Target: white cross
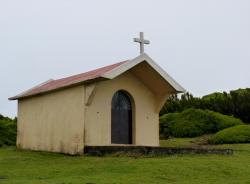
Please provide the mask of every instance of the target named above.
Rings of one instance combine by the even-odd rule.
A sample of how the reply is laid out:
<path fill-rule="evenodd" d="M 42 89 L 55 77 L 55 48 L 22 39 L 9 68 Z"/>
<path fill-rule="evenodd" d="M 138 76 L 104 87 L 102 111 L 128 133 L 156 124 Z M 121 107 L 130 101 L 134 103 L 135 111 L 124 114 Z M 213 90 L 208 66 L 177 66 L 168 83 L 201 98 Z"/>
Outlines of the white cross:
<path fill-rule="evenodd" d="M 140 32 L 140 38 L 134 38 L 134 42 L 136 42 L 140 43 L 140 54 L 143 54 L 144 52 L 144 44 L 150 44 L 150 41 L 148 40 L 144 40 L 144 33 L 142 32 Z"/>

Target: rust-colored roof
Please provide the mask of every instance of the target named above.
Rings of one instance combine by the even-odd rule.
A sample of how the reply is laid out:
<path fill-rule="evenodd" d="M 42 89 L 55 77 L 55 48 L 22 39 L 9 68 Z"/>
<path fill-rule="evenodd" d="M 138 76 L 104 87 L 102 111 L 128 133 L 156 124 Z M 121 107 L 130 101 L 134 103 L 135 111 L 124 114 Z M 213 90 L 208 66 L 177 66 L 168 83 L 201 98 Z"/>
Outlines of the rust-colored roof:
<path fill-rule="evenodd" d="M 54 80 L 50 80 L 32 88 L 16 96 L 9 98 L 9 100 L 14 100 L 22 98 L 36 95 L 47 92 L 74 85 L 80 83 L 99 78 L 104 74 L 109 71 L 110 71 L 127 62 L 128 61 L 125 61 L 117 63 L 107 66 L 97 69 L 83 73 L 76 75 L 60 79 Z"/>

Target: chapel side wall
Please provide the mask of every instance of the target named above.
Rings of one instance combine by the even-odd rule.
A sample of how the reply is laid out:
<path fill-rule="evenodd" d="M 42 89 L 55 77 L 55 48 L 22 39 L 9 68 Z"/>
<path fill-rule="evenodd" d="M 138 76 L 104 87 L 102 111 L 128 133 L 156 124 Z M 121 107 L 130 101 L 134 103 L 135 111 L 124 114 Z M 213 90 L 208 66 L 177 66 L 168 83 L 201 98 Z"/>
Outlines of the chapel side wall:
<path fill-rule="evenodd" d="M 37 150 L 55 152 L 60 152 L 68 154 L 82 154 L 84 147 L 84 86 L 78 86 L 62 90 L 24 99 L 18 101 L 18 120 L 17 143 L 17 147 L 23 149 Z"/>
<path fill-rule="evenodd" d="M 159 146 L 159 116 L 155 109 L 155 97 L 153 93 L 140 81 L 132 74 L 129 72 L 127 72 L 114 79 L 97 83 L 94 96 L 92 103 L 88 106 L 86 106 L 85 133 L 85 144 L 98 146 L 99 145 L 111 145 L 111 104 L 112 98 L 115 92 L 119 90 L 124 90 L 128 92 L 133 98 L 135 107 L 134 106 L 134 111 L 133 140 L 133 144 L 137 145 L 154 146 Z"/>

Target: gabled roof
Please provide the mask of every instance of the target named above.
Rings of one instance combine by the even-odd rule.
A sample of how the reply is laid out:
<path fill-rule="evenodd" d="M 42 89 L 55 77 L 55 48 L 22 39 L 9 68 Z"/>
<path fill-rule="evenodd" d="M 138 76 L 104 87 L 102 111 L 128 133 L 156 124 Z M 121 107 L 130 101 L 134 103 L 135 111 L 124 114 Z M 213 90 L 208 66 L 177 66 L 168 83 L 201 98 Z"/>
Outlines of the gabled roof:
<path fill-rule="evenodd" d="M 140 63 L 145 61 L 146 62 L 163 78 L 174 88 L 176 92 L 184 92 L 185 90 L 171 77 L 160 67 L 146 54 L 145 53 L 131 60 L 129 60 L 121 62 L 94 70 L 76 75 L 60 79 L 55 80 L 51 79 L 22 93 L 13 97 L 9 98 L 9 100 L 15 100 L 32 96 L 64 88 L 76 85 L 83 83 L 91 82 L 93 80 L 102 79 L 106 79 L 106 80 L 115 78 L 116 77 L 127 71 Z"/>

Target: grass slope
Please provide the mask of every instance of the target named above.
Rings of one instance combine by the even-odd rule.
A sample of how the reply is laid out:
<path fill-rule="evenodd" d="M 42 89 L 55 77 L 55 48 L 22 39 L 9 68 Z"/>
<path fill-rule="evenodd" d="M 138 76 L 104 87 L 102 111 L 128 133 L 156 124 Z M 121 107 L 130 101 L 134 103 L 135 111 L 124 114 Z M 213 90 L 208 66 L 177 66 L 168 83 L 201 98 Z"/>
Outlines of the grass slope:
<path fill-rule="evenodd" d="M 220 131 L 214 135 L 210 138 L 209 142 L 215 144 L 224 144 L 241 143 L 250 143 L 250 125 L 238 125 L 240 126 L 236 126 L 225 129 L 221 131 Z"/>
<path fill-rule="evenodd" d="M 208 145 L 208 141 L 212 136 L 212 134 L 208 135 L 205 135 L 193 138 L 171 138 L 164 140 L 160 140 L 160 142 L 161 146 L 168 147 L 175 147 L 180 148 L 191 147 L 195 148 L 196 147 L 200 148 L 201 147 L 213 147 L 210 145 Z"/>
<path fill-rule="evenodd" d="M 0 184 L 23 184 L 85 184 L 98 184 L 102 183 L 111 184 L 136 184 L 140 183 L 149 184 L 155 183 L 188 184 L 190 183 L 195 184 L 219 184 L 224 183 L 231 184 L 236 183 L 245 184 L 250 183 L 250 144 L 242 145 L 224 145 L 224 147 L 236 149 L 234 156 L 210 155 L 184 155 L 160 157 L 155 158 L 109 157 L 103 157 L 67 156 L 59 154 L 38 152 L 20 151 L 16 151 L 14 147 L 0 148 Z"/>

